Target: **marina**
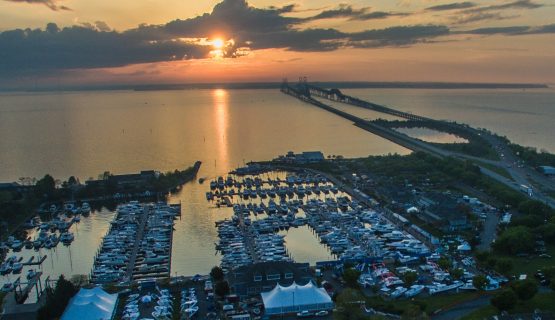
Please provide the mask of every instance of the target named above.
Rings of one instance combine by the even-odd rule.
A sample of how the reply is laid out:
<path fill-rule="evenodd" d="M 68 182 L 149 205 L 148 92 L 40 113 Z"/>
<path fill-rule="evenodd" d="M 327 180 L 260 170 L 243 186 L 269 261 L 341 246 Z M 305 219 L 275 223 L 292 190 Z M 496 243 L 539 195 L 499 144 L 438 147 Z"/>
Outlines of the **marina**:
<path fill-rule="evenodd" d="M 143 278 L 169 278 L 170 270 L 171 250 L 173 227 L 173 220 L 180 214 L 180 205 L 168 205 L 164 203 L 150 204 L 139 204 L 136 200 L 118 207 L 116 216 L 112 222 L 111 227 L 104 239 L 94 261 L 93 269 L 90 276 L 92 283 L 108 283 L 126 281 L 131 281 Z"/>
<path fill-rule="evenodd" d="M 410 224 L 406 218 L 373 205 L 375 201 L 355 191 L 355 195 L 346 193 L 337 182 L 310 170 L 297 170 L 293 172 L 275 172 L 258 175 L 217 177 L 210 182 L 210 191 L 206 191 L 206 199 L 222 211 L 232 209 L 233 213 L 231 217 L 216 222 L 219 240 L 215 245 L 217 250 L 222 253 L 221 268 L 228 273 L 247 265 L 271 261 L 306 262 L 306 256 L 300 255 L 293 260 L 285 235 L 293 229 L 304 235 L 297 239 L 305 239 L 306 232 L 316 238 L 317 245 L 328 253 L 320 256 L 325 259 L 310 261 L 317 267 L 353 265 L 360 273 L 358 283 L 362 288 L 379 287 L 378 293 L 390 299 L 411 298 L 422 294 L 430 295 L 461 290 L 476 290 L 471 283 L 476 271 L 472 258 L 466 258 L 462 278 L 453 278 L 450 273 L 438 266 L 437 262 L 440 257 L 437 240 L 418 227 Z M 405 283 L 404 276 L 407 272 L 416 273 L 419 283 Z M 466 242 L 459 238 L 460 242 L 464 248 Z M 491 281 L 506 281 L 503 277 Z M 309 245 L 305 240 L 300 247 Z M 292 247 L 299 245 L 291 242 Z"/>

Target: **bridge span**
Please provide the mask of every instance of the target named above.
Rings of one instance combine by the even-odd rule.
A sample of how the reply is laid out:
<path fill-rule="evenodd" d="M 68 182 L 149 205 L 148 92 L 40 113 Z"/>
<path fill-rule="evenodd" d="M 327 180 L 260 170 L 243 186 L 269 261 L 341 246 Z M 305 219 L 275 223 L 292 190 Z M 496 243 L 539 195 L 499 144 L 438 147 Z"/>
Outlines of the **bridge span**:
<path fill-rule="evenodd" d="M 345 95 L 336 89 L 326 90 L 302 82 L 293 87 L 284 82 L 281 88 L 282 92 L 303 101 L 347 119 L 353 121 L 354 125 L 413 151 L 422 151 L 438 157 L 451 157 L 474 161 L 482 173 L 513 190 L 520 192 L 519 184 L 531 185 L 528 177 L 518 171 L 511 169 L 507 170 L 514 180 L 509 179 L 482 165 L 486 163 L 501 168 L 512 168 L 508 157 L 503 158 L 499 161 L 484 159 L 442 149 L 394 130 L 363 119 L 325 104 L 311 97 L 313 95 L 334 101 L 341 102 L 408 119 L 426 122 L 436 122 L 441 121 L 400 111 Z M 500 144 L 499 139 L 495 136 L 461 124 L 442 121 L 443 122 L 485 137 L 489 144 Z M 542 202 L 555 209 L 555 199 L 537 190 L 531 198 Z M 551 188 L 551 183 L 541 185 Z"/>
<path fill-rule="evenodd" d="M 306 86 L 306 91 L 312 96 L 316 96 L 330 100 L 352 105 L 370 110 L 387 114 L 410 120 L 423 121 L 435 121 L 437 120 L 425 117 L 398 110 L 381 105 L 366 101 L 344 94 L 338 89 L 325 89 L 306 83 L 301 84 Z"/>
<path fill-rule="evenodd" d="M 305 94 L 305 92 L 296 88 L 284 85 L 281 89 L 283 93 L 290 95 L 300 100 L 335 114 L 353 122 L 357 126 L 363 129 L 411 150 L 416 151 L 424 151 L 440 157 L 453 156 L 452 152 L 447 151 L 431 145 L 391 129 L 366 120 L 351 114 L 335 108 L 321 102 Z"/>

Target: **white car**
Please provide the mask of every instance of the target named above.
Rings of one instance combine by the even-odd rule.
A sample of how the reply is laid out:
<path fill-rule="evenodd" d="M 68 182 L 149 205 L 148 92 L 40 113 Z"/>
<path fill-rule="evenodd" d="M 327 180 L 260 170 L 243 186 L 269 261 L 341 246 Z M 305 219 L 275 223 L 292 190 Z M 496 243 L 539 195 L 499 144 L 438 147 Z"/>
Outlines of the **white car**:
<path fill-rule="evenodd" d="M 310 317 L 314 314 L 306 310 L 302 310 L 304 311 L 301 311 L 297 313 L 297 317 L 303 318 L 306 317 Z"/>

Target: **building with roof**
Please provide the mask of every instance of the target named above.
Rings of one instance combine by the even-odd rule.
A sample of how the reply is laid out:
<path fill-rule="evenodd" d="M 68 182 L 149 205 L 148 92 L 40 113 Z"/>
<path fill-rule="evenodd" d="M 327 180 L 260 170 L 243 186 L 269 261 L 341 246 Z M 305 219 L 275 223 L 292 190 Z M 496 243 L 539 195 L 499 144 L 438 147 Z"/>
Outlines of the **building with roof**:
<path fill-rule="evenodd" d="M 545 175 L 551 176 L 555 175 L 555 167 L 549 166 L 539 166 L 538 168 L 540 172 L 544 174 Z"/>
<path fill-rule="evenodd" d="M 471 212 L 471 207 L 464 201 L 460 201 L 451 195 L 437 192 L 430 192 L 419 197 L 418 204 L 421 208 L 421 213 L 426 216 L 428 221 L 436 223 L 446 232 L 451 232 L 469 229 L 471 226 L 467 218 L 467 213 Z"/>
<path fill-rule="evenodd" d="M 277 285 L 287 286 L 296 283 L 306 284 L 311 281 L 312 277 L 310 273 L 308 263 L 296 263 L 284 261 L 272 261 L 270 262 L 263 262 L 240 267 L 228 273 L 227 278 L 231 288 L 236 295 L 243 297 L 255 295 L 265 291 L 269 291 Z"/>
<path fill-rule="evenodd" d="M 304 152 L 296 154 L 290 150 L 285 156 L 280 156 L 273 160 L 278 162 L 293 163 L 299 164 L 316 163 L 326 160 L 323 154 L 321 151 L 312 151 Z"/>
<path fill-rule="evenodd" d="M 61 320 L 72 320 L 76 319 L 83 320 L 110 320 L 114 318 L 118 298 L 118 294 L 109 294 L 99 287 L 95 287 L 91 289 L 81 288 L 79 292 L 71 299 L 63 314 L 62 315 Z"/>
<path fill-rule="evenodd" d="M 28 186 L 20 184 L 16 182 L 0 182 L 0 191 L 13 192 L 24 192 L 33 188 L 32 186 Z"/>
<path fill-rule="evenodd" d="M 311 280 L 307 284 L 301 285 L 294 283 L 289 286 L 285 287 L 278 284 L 270 291 L 261 293 L 266 317 L 273 317 L 282 315 L 293 314 L 300 312 L 310 312 L 327 311 L 332 310 L 334 305 L 331 298 L 324 288 L 318 288 Z"/>

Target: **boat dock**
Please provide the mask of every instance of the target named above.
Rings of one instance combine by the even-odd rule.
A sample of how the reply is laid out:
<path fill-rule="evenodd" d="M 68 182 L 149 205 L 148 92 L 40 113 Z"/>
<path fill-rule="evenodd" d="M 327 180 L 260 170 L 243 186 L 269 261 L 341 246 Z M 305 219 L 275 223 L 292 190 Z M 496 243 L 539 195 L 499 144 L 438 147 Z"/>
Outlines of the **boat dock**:
<path fill-rule="evenodd" d="M 180 214 L 181 204 L 169 205 L 165 203 L 156 203 L 142 204 L 135 201 L 118 206 L 118 213 L 112 222 L 112 226 L 106 236 L 95 258 L 94 266 L 91 275 L 91 282 L 99 284 L 126 281 L 133 281 L 145 278 L 166 278 L 170 276 L 171 251 L 173 230 L 173 221 Z"/>
<path fill-rule="evenodd" d="M 23 267 L 24 266 L 41 265 L 46 260 L 47 256 L 48 255 L 45 255 L 41 257 L 37 260 L 34 260 L 35 256 L 30 257 L 27 262 L 22 263 Z"/>
<path fill-rule="evenodd" d="M 126 278 L 132 280 L 135 263 L 137 258 L 137 254 L 142 240 L 144 231 L 150 210 L 150 208 L 144 207 L 141 214 L 139 224 L 135 241 L 128 264 Z"/>

